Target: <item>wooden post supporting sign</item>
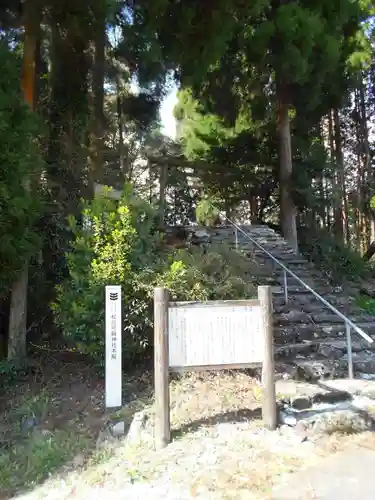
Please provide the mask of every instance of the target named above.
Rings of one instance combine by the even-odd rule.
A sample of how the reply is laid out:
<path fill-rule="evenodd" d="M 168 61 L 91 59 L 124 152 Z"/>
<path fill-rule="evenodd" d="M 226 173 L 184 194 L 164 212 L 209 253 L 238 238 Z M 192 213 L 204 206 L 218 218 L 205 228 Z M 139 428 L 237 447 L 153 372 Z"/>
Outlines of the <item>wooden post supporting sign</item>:
<path fill-rule="evenodd" d="M 170 441 L 170 417 L 169 372 L 215 370 L 253 367 L 262 364 L 262 415 L 264 426 L 273 431 L 277 425 L 277 413 L 275 383 L 275 369 L 273 345 L 272 298 L 270 286 L 259 286 L 258 291 L 258 299 L 253 300 L 193 302 L 169 302 L 169 290 L 157 287 L 154 291 L 154 373 L 156 418 L 155 423 L 155 442 L 157 448 L 164 448 Z"/>
<path fill-rule="evenodd" d="M 272 295 L 270 286 L 258 286 L 258 297 L 261 305 L 263 322 L 264 348 L 264 359 L 262 365 L 262 417 L 265 427 L 271 430 L 275 430 L 277 425 L 277 411 L 276 402 L 275 379 L 275 365 L 274 358 L 273 335 L 272 306 Z"/>
<path fill-rule="evenodd" d="M 157 448 L 162 448 L 168 445 L 170 441 L 170 414 L 169 391 L 169 364 L 168 341 L 169 332 L 168 331 L 168 310 L 169 294 L 167 289 L 163 288 L 155 288 L 154 293 L 154 374 L 156 415 L 155 428 L 155 439 Z"/>

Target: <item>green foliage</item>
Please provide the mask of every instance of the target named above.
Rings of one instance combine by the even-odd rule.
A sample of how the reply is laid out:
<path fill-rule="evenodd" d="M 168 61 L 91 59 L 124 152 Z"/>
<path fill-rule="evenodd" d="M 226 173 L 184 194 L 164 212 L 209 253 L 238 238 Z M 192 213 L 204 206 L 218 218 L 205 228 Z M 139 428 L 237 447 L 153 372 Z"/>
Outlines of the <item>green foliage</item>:
<path fill-rule="evenodd" d="M 92 355 L 99 362 L 103 362 L 104 346 L 104 285 L 122 284 L 124 330 L 123 334 L 126 341 L 123 358 L 128 362 L 143 350 L 147 341 L 147 332 L 145 328 L 149 327 L 149 303 L 147 299 L 149 289 L 143 285 L 142 276 L 153 277 L 151 258 L 155 256 L 158 236 L 154 230 L 155 224 L 154 214 L 149 206 L 129 194 L 126 194 L 119 204 L 106 197 L 97 198 L 91 204 L 86 203 L 83 212 L 83 226 L 78 225 L 77 221 L 71 216 L 70 225 L 74 235 L 71 252 L 66 255 L 70 277 L 58 287 L 58 298 L 53 306 L 57 321 L 67 339 L 71 341 L 79 351 Z"/>
<path fill-rule="evenodd" d="M 20 378 L 26 376 L 30 371 L 30 367 L 26 361 L 18 362 L 12 362 L 5 360 L 0 360 L 0 385 L 4 390 L 8 387 L 10 387 L 20 380 Z"/>
<path fill-rule="evenodd" d="M 0 77 L 0 153 L 0 264 L 1 268 L 0 287 L 0 293 L 6 289 L 22 268 L 24 262 L 40 248 L 40 241 L 35 230 L 35 224 L 39 216 L 41 208 L 40 199 L 34 185 L 38 178 L 41 171 L 42 161 L 37 138 L 40 130 L 37 119 L 23 102 L 19 89 L 19 81 L 20 61 L 4 44 L 0 42 L 0 64 L 2 69 Z"/>
<path fill-rule="evenodd" d="M 197 204 L 196 211 L 196 218 L 197 222 L 201 224 L 206 226 L 210 226 L 214 225 L 218 218 L 220 213 L 217 207 L 218 201 L 214 199 L 210 198 L 204 198 Z"/>
<path fill-rule="evenodd" d="M 70 222 L 74 237 L 71 252 L 67 254 L 69 278 L 57 288 L 57 301 L 53 304 L 56 321 L 65 336 L 77 350 L 89 354 L 101 366 L 104 356 L 104 286 L 114 284 L 122 285 L 123 309 L 123 355 L 125 365 L 130 365 L 151 346 L 153 290 L 155 286 L 167 286 L 175 300 L 205 300 L 211 298 L 238 298 L 248 294 L 250 285 L 245 284 L 237 274 L 231 274 L 228 259 L 224 262 L 218 253 L 206 256 L 179 252 L 168 256 L 163 248 L 159 235 L 156 230 L 157 213 L 144 201 L 136 197 L 128 190 L 118 204 L 105 197 L 95 199 L 91 204 L 86 204 L 83 213 L 83 227 L 72 217 Z M 221 271 L 225 277 L 224 282 L 219 279 Z"/>
<path fill-rule="evenodd" d="M 278 163 L 275 136 L 275 123 L 273 117 L 266 121 L 262 115 L 257 121 L 248 115 L 257 113 L 261 115 L 257 110 L 247 106 L 243 109 L 238 110 L 230 99 L 226 100 L 223 106 L 227 115 L 233 114 L 233 123 L 227 124 L 225 120 L 208 111 L 208 107 L 203 105 L 193 98 L 191 90 L 186 90 L 179 92 L 179 100 L 175 110 L 175 115 L 179 121 L 180 134 L 184 153 L 187 158 L 192 159 L 202 158 L 206 161 L 198 163 L 195 169 L 196 174 L 202 182 L 206 192 L 225 201 L 226 207 L 236 206 L 240 200 L 247 199 L 251 196 L 259 196 L 267 199 L 275 186 L 275 173 Z M 261 104 L 263 116 L 268 105 L 262 99 L 258 99 L 251 104 Z"/>
<path fill-rule="evenodd" d="M 314 186 L 312 180 L 321 177 L 324 169 L 325 176 L 328 176 L 328 167 L 331 167 L 327 160 L 327 155 L 322 144 L 314 139 L 313 134 L 309 134 L 307 140 L 300 139 L 296 133 L 293 143 L 295 153 L 294 156 L 294 169 L 292 175 L 293 195 L 295 204 L 302 213 L 306 208 L 318 211 L 324 201 L 318 186 Z"/>
<path fill-rule="evenodd" d="M 358 297 L 357 301 L 357 305 L 362 309 L 368 313 L 374 316 L 375 316 L 375 299 L 367 296 L 362 295 Z"/>
<path fill-rule="evenodd" d="M 196 170 L 207 192 L 224 197 L 228 205 L 235 205 L 241 200 L 258 197 L 270 204 L 278 183 L 278 138 L 276 132 L 276 91 L 276 82 L 280 83 L 283 98 L 289 105 L 293 139 L 292 148 L 294 172 L 292 179 L 294 201 L 299 209 L 316 207 L 320 194 L 311 190 L 312 179 L 318 177 L 325 164 L 322 152 L 312 146 L 314 140 L 320 139 L 316 124 L 333 106 L 339 106 L 350 85 L 353 72 L 359 66 L 356 61 L 368 59 L 369 50 L 361 23 L 369 15 L 367 2 L 333 1 L 328 5 L 327 0 L 320 0 L 312 4 L 301 2 L 255 2 L 249 7 L 242 8 L 235 2 L 229 2 L 228 6 L 206 4 L 202 17 L 196 18 L 196 23 L 183 28 L 176 45 L 193 31 L 200 40 L 202 27 L 209 33 L 213 21 L 220 18 L 226 31 L 219 30 L 210 42 L 211 51 L 201 53 L 193 46 L 194 64 L 200 68 L 195 72 L 191 70 L 191 53 L 180 49 L 175 56 L 181 69 L 183 85 L 189 86 L 180 92 L 176 113 L 185 154 L 190 158 L 202 157 L 209 163 Z M 228 9 L 234 11 L 237 21 L 236 27 L 226 19 Z M 212 60 L 201 69 L 200 61 L 206 60 L 208 53 Z"/>
<path fill-rule="evenodd" d="M 138 95 L 128 94 L 122 100 L 122 111 L 127 121 L 133 120 L 140 130 L 144 130 L 148 128 L 156 121 L 158 108 L 160 101 L 148 93 L 139 93 Z"/>
<path fill-rule="evenodd" d="M 0 488 L 3 493 L 11 497 L 18 491 L 29 488 L 41 483 L 80 453 L 92 451 L 90 441 L 81 432 L 77 432 L 77 422 L 66 422 L 63 429 L 56 428 L 51 431 L 34 427 L 30 429 L 24 427 L 25 420 L 35 416 L 38 421 L 45 421 L 49 409 L 54 408 L 54 400 L 44 391 L 34 396 L 25 395 L 19 407 L 14 401 L 9 411 L 2 413 L 2 426 L 0 438 L 3 445 L 0 449 Z"/>
<path fill-rule="evenodd" d="M 247 281 L 244 279 L 249 269 L 249 261 L 222 243 L 223 244 L 210 246 L 207 252 L 201 249 L 179 250 L 172 258 L 174 263 L 171 267 L 177 267 L 181 272 L 180 279 L 175 279 L 173 283 L 165 283 L 173 292 L 174 296 L 181 296 L 185 289 L 190 289 L 195 300 L 236 299 L 252 298 L 256 297 L 256 290 L 253 281 Z"/>
<path fill-rule="evenodd" d="M 257 15 L 269 4 L 269 0 L 260 0 L 244 3 L 235 1 L 219 0 L 204 2 L 194 0 L 188 3 L 175 0 L 158 0 L 154 2 L 139 0 L 134 23 L 146 37 L 152 32 L 160 47 L 159 60 L 163 59 L 165 64 L 180 68 L 185 81 L 189 81 L 202 79 L 217 62 L 229 42 L 237 26 L 248 22 L 251 14 Z M 141 37 L 140 44 L 143 46 Z"/>
<path fill-rule="evenodd" d="M 187 225 L 194 219 L 195 211 L 194 207 L 198 195 L 189 184 L 188 177 L 184 166 L 176 167 L 169 169 L 167 195 L 169 199 L 173 200 L 173 204 L 167 204 L 164 218 L 166 225 Z"/>
<path fill-rule="evenodd" d="M 300 250 L 304 255 L 308 256 L 310 260 L 316 264 L 318 268 L 325 272 L 333 281 L 339 283 L 344 280 L 357 281 L 368 277 L 370 272 L 370 266 L 361 258 L 360 254 L 348 247 L 337 243 L 332 235 L 326 230 L 321 229 L 315 232 L 310 229 L 305 228 L 301 228 L 299 232 Z"/>
<path fill-rule="evenodd" d="M 190 159 L 204 158 L 211 148 L 208 142 L 211 138 L 215 138 L 216 144 L 221 144 L 233 134 L 231 130 L 224 125 L 223 120 L 216 115 L 205 112 L 204 108 L 198 101 L 193 98 L 192 93 L 190 89 L 184 89 L 178 93 L 178 102 L 174 110 L 174 115 L 176 119 L 181 125 L 181 139 L 186 157 Z"/>

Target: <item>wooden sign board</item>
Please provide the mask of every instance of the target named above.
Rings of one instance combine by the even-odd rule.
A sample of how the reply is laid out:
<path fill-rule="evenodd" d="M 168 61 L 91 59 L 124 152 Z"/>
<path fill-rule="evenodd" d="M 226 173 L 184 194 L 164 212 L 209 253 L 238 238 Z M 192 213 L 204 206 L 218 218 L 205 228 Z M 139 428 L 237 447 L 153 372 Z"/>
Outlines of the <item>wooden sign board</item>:
<path fill-rule="evenodd" d="M 241 301 L 209 301 L 204 303 L 192 302 L 185 302 L 169 303 L 169 326 L 168 330 L 169 348 L 169 371 L 180 371 L 190 369 L 209 370 L 247 367 L 254 363 L 262 363 L 264 356 L 264 337 L 262 333 L 262 312 L 259 300 L 245 300 Z"/>
<path fill-rule="evenodd" d="M 156 422 L 155 433 L 157 447 L 166 447 L 170 439 L 169 371 L 213 370 L 243 368 L 262 364 L 262 413 L 265 426 L 270 429 L 275 429 L 277 421 L 273 344 L 272 307 L 271 287 L 267 286 L 258 287 L 258 300 L 195 302 L 169 302 L 169 291 L 164 288 L 156 288 L 154 292 L 154 366 Z"/>

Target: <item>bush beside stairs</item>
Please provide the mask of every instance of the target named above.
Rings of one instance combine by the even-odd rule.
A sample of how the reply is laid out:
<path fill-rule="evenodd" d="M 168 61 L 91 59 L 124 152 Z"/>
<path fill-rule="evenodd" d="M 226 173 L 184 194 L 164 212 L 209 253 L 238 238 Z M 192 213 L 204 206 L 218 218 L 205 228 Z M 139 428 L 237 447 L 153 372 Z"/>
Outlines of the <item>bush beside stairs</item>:
<path fill-rule="evenodd" d="M 329 309 L 295 279 L 288 275 L 288 303 L 284 297 L 284 272 L 272 259 L 254 245 L 252 241 L 237 230 L 237 250 L 249 257 L 249 279 L 255 280 L 258 285 L 271 285 L 273 294 L 275 347 L 278 370 L 289 375 L 307 380 L 348 376 L 346 333 L 345 325 L 342 319 Z M 356 306 L 355 291 L 333 286 L 327 277 L 305 258 L 293 250 L 280 235 L 267 226 L 244 225 L 240 228 L 332 305 L 370 336 L 375 338 L 375 318 Z M 352 346 L 355 375 L 362 378 L 375 378 L 375 344 L 370 344 L 352 330 Z M 212 243 L 224 243 L 235 249 L 235 229 L 231 226 L 222 226 L 209 229 Z"/>

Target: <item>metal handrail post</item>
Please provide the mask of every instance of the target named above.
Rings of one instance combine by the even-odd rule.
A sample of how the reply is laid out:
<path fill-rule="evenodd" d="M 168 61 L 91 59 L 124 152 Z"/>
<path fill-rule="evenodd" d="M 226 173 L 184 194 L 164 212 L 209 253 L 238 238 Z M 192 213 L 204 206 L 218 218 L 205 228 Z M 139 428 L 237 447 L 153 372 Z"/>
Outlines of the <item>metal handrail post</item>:
<path fill-rule="evenodd" d="M 220 212 L 220 215 L 242 234 L 246 237 L 259 249 L 266 255 L 271 258 L 271 260 L 284 270 L 284 272 L 292 277 L 314 296 L 318 300 L 322 303 L 335 314 L 339 317 L 352 329 L 361 336 L 369 343 L 373 343 L 373 339 L 368 335 L 360 328 L 356 325 L 348 318 L 344 314 L 339 311 L 294 273 L 289 269 L 279 260 L 275 257 L 267 250 L 247 233 L 239 226 L 231 220 L 222 212 Z M 350 336 L 351 338 L 351 332 L 349 332 Z"/>
<path fill-rule="evenodd" d="M 284 285 L 284 294 L 285 304 L 289 303 L 288 302 L 288 287 L 287 274 L 286 270 L 283 271 Z"/>
<path fill-rule="evenodd" d="M 351 328 L 347 321 L 346 323 L 345 321 L 346 331 L 347 345 L 348 365 L 348 375 L 350 379 L 353 379 L 354 377 L 353 362 L 352 349 L 351 332 Z"/>

